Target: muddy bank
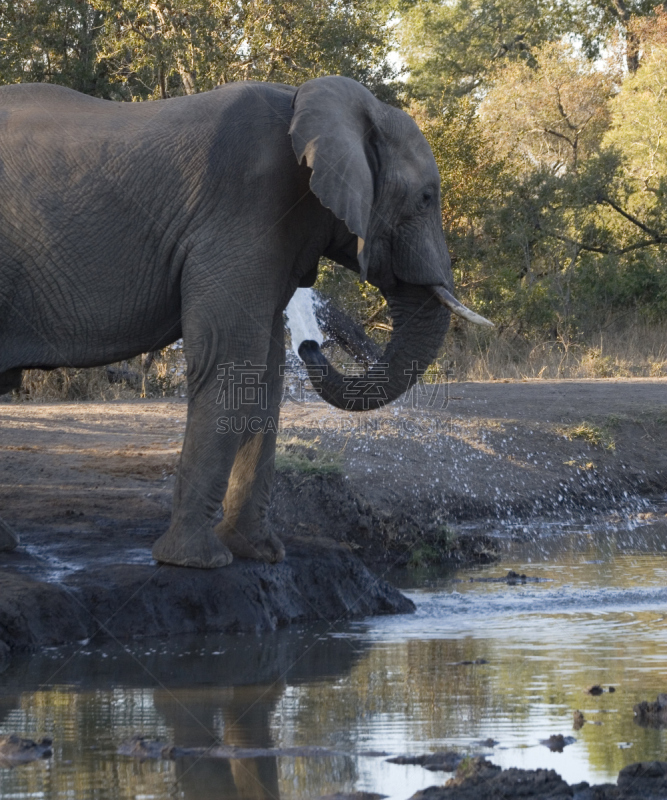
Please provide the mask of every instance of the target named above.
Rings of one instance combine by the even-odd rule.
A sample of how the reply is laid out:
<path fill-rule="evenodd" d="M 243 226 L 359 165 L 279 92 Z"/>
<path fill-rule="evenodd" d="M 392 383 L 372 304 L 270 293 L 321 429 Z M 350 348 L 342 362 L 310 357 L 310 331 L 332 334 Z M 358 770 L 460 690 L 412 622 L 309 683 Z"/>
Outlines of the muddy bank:
<path fill-rule="evenodd" d="M 663 500 L 667 489 L 667 380 L 453 384 L 370 414 L 354 415 L 337 411 L 320 402 L 286 403 L 281 416 L 281 449 L 269 522 L 288 543 L 288 559 L 280 568 L 240 562 L 216 574 L 158 570 L 150 559 L 150 545 L 168 526 L 174 476 L 185 426 L 186 405 L 183 401 L 43 404 L 0 403 L 0 516 L 21 538 L 21 549 L 1 558 L 0 642 L 15 648 L 89 637 L 107 620 L 113 635 L 269 628 L 295 620 L 405 609 L 403 601 L 364 570 L 355 555 L 381 573 L 388 567 L 447 561 L 488 561 L 496 558 L 495 536 L 511 521 L 613 511 L 638 517 L 646 513 L 645 500 Z"/>
<path fill-rule="evenodd" d="M 125 562 L 122 550 L 116 554 L 116 563 L 95 564 L 89 547 L 85 558 L 71 559 L 66 570 L 56 556 L 44 557 L 54 547 L 34 545 L 0 556 L 0 653 L 30 650 L 84 640 L 214 632 L 235 633 L 273 630 L 294 622 L 315 621 L 332 622 L 382 613 L 410 613 L 414 605 L 394 588 L 374 576 L 349 550 L 332 542 L 291 538 L 286 541 L 287 557 L 278 567 L 240 559 L 225 569 L 199 570 Z M 150 553 L 147 547 L 144 560 L 150 563 Z"/>
<path fill-rule="evenodd" d="M 573 518 L 611 512 L 629 516 L 646 514 L 645 501 L 663 501 L 667 490 L 667 380 L 630 381 L 559 381 L 445 385 L 378 412 L 357 416 L 329 409 L 323 403 L 289 404 L 283 409 L 284 466 L 299 466 L 278 476 L 271 514 L 274 526 L 283 532 L 294 528 L 347 541 L 368 563 L 404 566 L 450 560 L 488 562 L 496 558 L 495 536 L 521 520 Z"/>

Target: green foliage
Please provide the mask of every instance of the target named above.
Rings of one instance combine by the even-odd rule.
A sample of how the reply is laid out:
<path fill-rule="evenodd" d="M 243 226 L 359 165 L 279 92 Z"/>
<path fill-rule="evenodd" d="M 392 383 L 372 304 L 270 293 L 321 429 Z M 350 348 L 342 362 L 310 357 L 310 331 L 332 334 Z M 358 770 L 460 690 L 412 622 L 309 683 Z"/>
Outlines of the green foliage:
<path fill-rule="evenodd" d="M 560 5 L 549 0 L 456 0 L 446 3 L 435 0 L 417 0 L 404 15 L 400 33 L 401 50 L 410 74 L 408 85 L 411 96 L 429 103 L 445 94 L 449 96 L 458 96 L 474 92 L 484 85 L 486 77 L 495 64 L 506 60 L 533 63 L 532 49 L 563 30 Z"/>
<path fill-rule="evenodd" d="M 341 307 L 358 323 L 364 325 L 371 338 L 380 343 L 386 341 L 390 327 L 390 320 L 387 305 L 380 291 L 368 283 L 360 283 L 356 275 L 351 271 L 322 258 L 319 268 L 317 281 L 315 285 L 316 290 L 325 297 L 332 299 Z"/>
<path fill-rule="evenodd" d="M 0 0 L 0 83 L 33 82 L 50 82 L 65 85 L 83 92 L 100 96 L 108 96 L 108 84 L 105 67 L 97 61 L 97 43 L 102 17 L 100 10 L 78 0 L 63 0 L 57 3 L 50 0 Z"/>
<path fill-rule="evenodd" d="M 441 564 L 451 558 L 459 542 L 459 537 L 457 533 L 446 525 L 442 525 L 430 534 L 423 533 L 421 542 L 411 551 L 407 566 L 411 568 L 421 568 Z"/>
<path fill-rule="evenodd" d="M 101 41 L 101 57 L 109 63 L 115 77 L 133 97 L 156 97 L 207 90 L 233 80 L 267 80 L 295 84 L 323 74 L 338 73 L 348 75 L 374 88 L 383 86 L 391 74 L 385 59 L 388 43 L 383 17 L 371 1 L 330 3 L 325 0 L 285 0 L 279 3 L 236 0 L 232 3 L 206 0 L 183 0 L 177 6 L 169 2 L 149 3 L 144 0 L 99 0 L 105 20 Z"/>
<path fill-rule="evenodd" d="M 85 92 L 118 99 L 147 99 L 199 92 L 233 80 L 267 80 L 297 84 L 319 75 L 337 73 L 358 79 L 387 100 L 394 100 L 393 73 L 386 60 L 390 39 L 386 24 L 390 13 L 374 0 L 331 2 L 324 0 L 284 0 L 280 2 L 186 0 L 153 2 L 146 0 L 94 0 L 88 4 L 79 0 L 0 0 L 0 81 L 4 83 L 23 81 L 46 81 L 60 83 Z"/>
<path fill-rule="evenodd" d="M 115 100 L 145 100 L 203 91 L 235 79 L 269 80 L 297 84 L 317 75 L 336 73 L 357 78 L 388 102 L 402 101 L 417 120 L 431 146 L 441 174 L 443 223 L 451 253 L 457 292 L 466 303 L 497 322 L 497 332 L 468 337 L 460 320 L 453 320 L 453 344 L 484 348 L 493 335 L 529 348 L 538 341 L 567 349 L 588 342 L 615 319 L 632 311 L 632 318 L 659 321 L 667 315 L 667 143 L 667 13 L 652 10 L 652 0 L 592 0 L 344 0 L 260 0 L 158 0 L 0 0 L 0 82 L 49 81 Z M 347 310 L 379 344 L 385 342 L 391 329 L 382 294 L 344 269 L 323 261 L 316 287 Z M 406 69 L 406 82 L 397 83 L 387 55 L 395 44 Z M 167 391 L 168 375 L 156 380 L 155 391 Z M 607 60 L 590 60 L 604 51 Z"/>
<path fill-rule="evenodd" d="M 534 65 L 518 62 L 507 64 L 495 73 L 493 84 L 480 106 L 480 116 L 490 135 L 497 153 L 510 159 L 517 169 L 532 171 L 537 167 L 545 167 L 558 174 L 577 169 L 579 162 L 597 151 L 602 137 L 609 125 L 609 99 L 620 76 L 614 67 L 603 71 L 589 61 L 568 42 L 547 42 L 533 52 Z"/>

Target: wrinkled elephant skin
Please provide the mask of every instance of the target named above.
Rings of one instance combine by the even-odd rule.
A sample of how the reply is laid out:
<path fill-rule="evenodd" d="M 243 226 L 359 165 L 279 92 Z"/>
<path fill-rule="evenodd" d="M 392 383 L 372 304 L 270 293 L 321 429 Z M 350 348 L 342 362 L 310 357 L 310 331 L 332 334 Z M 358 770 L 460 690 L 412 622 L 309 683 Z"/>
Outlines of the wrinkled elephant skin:
<path fill-rule="evenodd" d="M 414 122 L 403 112 L 382 103 L 356 81 L 331 76 L 310 81 L 297 88 L 274 84 L 240 83 L 198 95 L 144 103 L 105 102 L 50 84 L 0 86 L 0 394 L 20 386 L 21 369 L 103 365 L 167 346 L 182 336 L 187 363 L 188 421 L 175 490 L 171 525 L 152 550 L 158 562 L 205 568 L 225 566 L 236 555 L 277 563 L 285 555 L 281 542 L 265 528 L 265 515 L 271 487 L 284 354 L 283 311 L 298 285 L 311 285 L 323 254 L 359 274 L 384 292 L 395 328 L 379 366 L 370 367 L 364 383 L 373 390 L 362 396 L 360 385 L 344 381 L 312 343 L 303 349 L 312 380 L 327 402 L 357 411 L 387 403 L 406 390 L 437 354 L 447 330 L 450 312 L 433 295 L 433 286 L 452 292 L 450 262 L 441 227 L 439 177 L 431 151 Z M 251 372 L 259 389 L 252 398 L 238 390 Z M 222 502 L 224 514 L 216 528 L 212 522 Z M 2 531 L 7 548 L 15 544 L 10 531 Z"/>

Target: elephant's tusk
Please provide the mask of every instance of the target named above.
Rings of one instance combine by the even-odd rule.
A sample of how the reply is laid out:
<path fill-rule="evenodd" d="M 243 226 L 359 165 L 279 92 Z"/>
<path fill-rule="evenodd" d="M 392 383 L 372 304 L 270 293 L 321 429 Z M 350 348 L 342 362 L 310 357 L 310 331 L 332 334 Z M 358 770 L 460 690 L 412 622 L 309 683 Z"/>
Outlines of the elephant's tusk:
<path fill-rule="evenodd" d="M 447 307 L 455 314 L 473 323 L 484 326 L 491 327 L 495 327 L 494 323 L 469 309 L 461 303 L 448 291 L 443 286 L 433 285 L 429 287 L 435 296 L 441 304 Z"/>

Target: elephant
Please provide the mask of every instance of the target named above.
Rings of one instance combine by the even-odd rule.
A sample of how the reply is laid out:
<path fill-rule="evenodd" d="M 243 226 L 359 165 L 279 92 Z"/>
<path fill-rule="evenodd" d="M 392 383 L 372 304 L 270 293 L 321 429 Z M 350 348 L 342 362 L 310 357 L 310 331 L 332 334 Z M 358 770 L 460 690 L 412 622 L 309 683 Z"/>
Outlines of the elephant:
<path fill-rule="evenodd" d="M 299 347 L 315 390 L 331 405 L 354 411 L 378 407 L 404 393 L 437 355 L 453 312 L 476 322 L 487 322 L 455 300 L 450 260 L 442 228 L 439 172 L 427 142 L 408 113 L 383 103 L 359 83 L 342 76 L 311 79 L 298 87 L 270 83 L 238 82 L 195 95 L 138 103 L 104 101 L 52 84 L 19 84 L 0 87 L 0 394 L 20 386 L 22 369 L 99 366 L 163 348 L 182 337 L 187 367 L 188 403 L 186 431 L 175 484 L 170 526 L 152 546 L 156 562 L 204 569 L 226 566 L 234 556 L 280 562 L 285 548 L 264 522 L 272 484 L 285 345 L 283 311 L 297 288 L 314 285 L 321 256 L 350 269 L 383 292 L 392 314 L 393 332 L 380 362 L 352 381 L 335 370 L 312 340 Z M 214 521 L 222 503 L 222 522 Z"/>

